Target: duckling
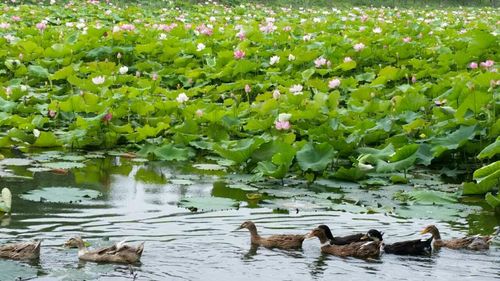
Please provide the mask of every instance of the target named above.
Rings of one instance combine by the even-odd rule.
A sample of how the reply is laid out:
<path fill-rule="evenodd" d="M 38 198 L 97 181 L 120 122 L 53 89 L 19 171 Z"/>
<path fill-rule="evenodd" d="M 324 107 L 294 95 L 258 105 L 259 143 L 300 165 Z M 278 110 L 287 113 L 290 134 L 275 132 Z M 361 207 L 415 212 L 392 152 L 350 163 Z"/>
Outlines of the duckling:
<path fill-rule="evenodd" d="M 391 244 L 384 244 L 384 252 L 389 254 L 402 255 L 427 255 L 431 254 L 432 250 L 431 244 L 433 239 L 432 235 L 429 239 L 418 239 L 398 242 Z M 383 233 L 373 229 L 368 231 L 366 238 L 373 241 L 383 241 Z"/>
<path fill-rule="evenodd" d="M 33 260 L 38 259 L 40 254 L 41 240 L 36 240 L 31 242 L 12 243 L 10 244 L 0 245 L 0 258 L 4 258 L 18 260 Z"/>
<path fill-rule="evenodd" d="M 380 256 L 383 245 L 382 241 L 355 242 L 345 245 L 331 245 L 330 239 L 328 238 L 324 228 L 319 227 L 314 229 L 308 234 L 307 233 L 307 238 L 311 238 L 315 237 L 319 238 L 321 245 L 321 251 L 324 253 L 333 255 L 341 257 L 353 257 L 365 259 L 370 258 L 377 258 Z"/>
<path fill-rule="evenodd" d="M 331 246 L 332 245 L 345 245 L 356 242 L 360 242 L 369 240 L 367 234 L 362 233 L 343 236 L 334 237 L 329 227 L 325 225 L 319 225 L 318 228 L 320 228 L 324 230 L 327 237 L 330 241 Z"/>
<path fill-rule="evenodd" d="M 291 234 L 283 235 L 273 235 L 265 238 L 260 236 L 257 231 L 255 224 L 251 221 L 246 221 L 241 224 L 237 230 L 245 228 L 249 230 L 251 235 L 251 243 L 255 245 L 259 245 L 268 248 L 294 249 L 301 248 L 303 242 L 305 238 L 305 235 L 295 235 Z"/>
<path fill-rule="evenodd" d="M 489 249 L 489 246 L 493 238 L 489 236 L 478 236 L 480 235 L 472 236 L 468 236 L 460 238 L 446 240 L 442 240 L 439 231 L 435 225 L 430 225 L 421 231 L 421 234 L 430 233 L 434 237 L 434 241 L 433 246 L 436 248 L 444 247 L 452 249 L 458 249 L 481 250 L 485 250 Z"/>
<path fill-rule="evenodd" d="M 78 256 L 80 260 L 96 262 L 121 263 L 125 263 L 130 264 L 138 262 L 140 260 L 142 253 L 144 249 L 144 241 L 137 247 L 133 247 L 126 244 L 125 245 L 125 241 L 116 244 L 110 247 L 102 248 L 94 250 L 88 250 L 84 242 L 81 237 L 74 237 L 65 242 L 65 247 L 76 247 L 79 249 Z"/>

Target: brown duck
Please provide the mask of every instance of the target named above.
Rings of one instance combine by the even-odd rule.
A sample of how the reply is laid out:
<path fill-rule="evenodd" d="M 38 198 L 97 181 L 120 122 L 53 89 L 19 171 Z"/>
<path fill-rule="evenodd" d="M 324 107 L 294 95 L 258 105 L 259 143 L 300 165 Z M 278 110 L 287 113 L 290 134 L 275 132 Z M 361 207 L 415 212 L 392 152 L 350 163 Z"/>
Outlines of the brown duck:
<path fill-rule="evenodd" d="M 307 238 L 311 238 L 315 237 L 319 238 L 321 245 L 321 252 L 341 257 L 349 257 L 349 256 L 363 259 L 370 258 L 378 258 L 381 253 L 381 249 L 383 244 L 382 241 L 356 242 L 351 243 L 346 245 L 331 245 L 324 228 L 319 228 L 319 227 L 312 230 L 307 236 Z"/>
<path fill-rule="evenodd" d="M 131 264 L 135 263 L 139 261 L 142 255 L 144 248 L 144 242 L 138 245 L 138 247 L 134 247 L 127 245 L 123 242 L 118 243 L 110 247 L 102 248 L 95 250 L 88 250 L 84 242 L 81 237 L 74 237 L 65 242 L 65 247 L 76 247 L 79 249 L 78 253 L 78 257 L 80 260 L 96 262 L 117 263 L 122 263 Z"/>
<path fill-rule="evenodd" d="M 458 249 L 481 250 L 485 250 L 489 249 L 489 246 L 493 238 L 489 236 L 468 236 L 460 238 L 446 240 L 442 240 L 441 236 L 439 231 L 435 225 L 430 225 L 420 232 L 423 234 L 430 233 L 434 237 L 434 241 L 433 246 L 436 248 L 444 247 L 452 249 Z"/>
<path fill-rule="evenodd" d="M 269 248 L 294 249 L 301 248 L 302 244 L 305 239 L 305 235 L 295 235 L 291 234 L 283 235 L 274 235 L 267 237 L 262 237 L 258 234 L 257 229 L 255 225 L 252 221 L 246 221 L 242 223 L 238 229 L 243 229 L 245 228 L 249 230 L 251 235 L 251 243 L 255 245 L 263 246 Z"/>
<path fill-rule="evenodd" d="M 10 244 L 0 245 L 0 258 L 4 258 L 18 260 L 31 260 L 38 259 L 40 254 L 41 240 L 37 240 L 30 242 L 12 243 Z"/>

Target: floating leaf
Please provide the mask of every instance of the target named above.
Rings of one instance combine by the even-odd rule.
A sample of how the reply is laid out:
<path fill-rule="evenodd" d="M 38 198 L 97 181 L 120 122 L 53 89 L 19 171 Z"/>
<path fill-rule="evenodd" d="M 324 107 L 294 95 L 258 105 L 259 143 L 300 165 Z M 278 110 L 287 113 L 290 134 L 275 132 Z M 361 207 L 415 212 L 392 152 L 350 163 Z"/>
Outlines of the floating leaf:
<path fill-rule="evenodd" d="M 36 189 L 20 195 L 21 199 L 38 202 L 63 203 L 83 203 L 99 197 L 103 194 L 95 190 L 66 187 L 44 187 L 46 188 Z"/>
<path fill-rule="evenodd" d="M 212 197 L 190 197 L 188 198 L 183 198 L 179 203 L 179 207 L 187 208 L 191 210 L 204 211 L 213 211 L 233 209 L 239 209 L 239 203 L 234 200 L 226 198 Z"/>
<path fill-rule="evenodd" d="M 68 162 L 63 161 L 59 162 L 54 162 L 42 163 L 41 166 L 53 169 L 66 169 L 81 168 L 85 167 L 85 164 L 84 163 L 74 162 Z"/>
<path fill-rule="evenodd" d="M 6 158 L 2 160 L 0 160 L 0 165 L 11 166 L 28 166 L 32 164 L 33 162 L 32 160 L 23 158 Z"/>

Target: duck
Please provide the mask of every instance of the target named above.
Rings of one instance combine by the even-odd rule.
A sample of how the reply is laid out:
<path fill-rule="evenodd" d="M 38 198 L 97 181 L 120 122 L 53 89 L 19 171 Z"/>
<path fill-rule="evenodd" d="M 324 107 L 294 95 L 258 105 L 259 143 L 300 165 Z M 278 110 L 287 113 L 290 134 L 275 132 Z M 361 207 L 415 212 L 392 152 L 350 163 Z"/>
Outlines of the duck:
<path fill-rule="evenodd" d="M 383 252 L 389 254 L 402 255 L 430 255 L 432 251 L 431 243 L 432 243 L 433 238 L 432 236 L 429 238 L 418 239 L 412 240 L 402 241 L 391 244 L 384 244 Z M 371 229 L 366 233 L 366 239 L 374 241 L 383 241 L 383 234 L 377 230 Z"/>
<path fill-rule="evenodd" d="M 330 241 L 331 246 L 332 245 L 345 245 L 350 244 L 356 242 L 360 242 L 369 240 L 368 235 L 365 233 L 361 233 L 344 236 L 340 236 L 334 237 L 330 229 L 327 225 L 319 225 L 318 228 L 320 228 L 324 230 L 327 237 Z M 376 231 L 379 233 L 383 234 L 383 233 Z"/>
<path fill-rule="evenodd" d="M 16 260 L 35 260 L 39 258 L 41 245 L 41 240 L 35 240 L 30 242 L 10 243 L 11 244 L 0 245 L 0 258 L 4 258 Z"/>
<path fill-rule="evenodd" d="M 238 230 L 247 228 L 250 232 L 251 238 L 251 244 L 261 246 L 268 248 L 292 249 L 296 249 L 301 248 L 306 235 L 285 234 L 279 235 L 274 235 L 266 237 L 262 237 L 258 234 L 256 226 L 252 221 L 245 221 L 236 229 Z"/>
<path fill-rule="evenodd" d="M 73 237 L 66 241 L 64 245 L 66 247 L 78 247 L 78 259 L 85 261 L 97 262 L 110 263 L 116 263 L 133 264 L 139 262 L 143 252 L 144 248 L 144 242 L 140 243 L 137 247 L 135 247 L 125 244 L 125 241 L 120 242 L 112 246 L 98 249 L 94 250 L 88 250 L 85 243 L 81 237 Z"/>
<path fill-rule="evenodd" d="M 306 235 L 307 239 L 316 237 L 320 240 L 322 253 L 329 254 L 341 257 L 354 257 L 364 259 L 373 258 L 377 258 L 381 255 L 381 251 L 383 247 L 383 241 L 370 241 L 354 242 L 349 244 L 343 245 L 332 245 L 330 240 L 327 236 L 326 232 L 324 228 L 316 227 L 318 228 L 313 229 L 310 233 Z"/>
<path fill-rule="evenodd" d="M 489 249 L 490 244 L 494 237 L 488 236 L 478 236 L 480 235 L 472 236 L 467 236 L 460 238 L 446 240 L 442 240 L 440 233 L 438 229 L 435 225 L 429 225 L 422 230 L 421 233 L 422 234 L 430 233 L 434 239 L 433 247 L 437 248 L 446 247 L 446 248 L 455 249 L 481 250 L 485 250 Z"/>

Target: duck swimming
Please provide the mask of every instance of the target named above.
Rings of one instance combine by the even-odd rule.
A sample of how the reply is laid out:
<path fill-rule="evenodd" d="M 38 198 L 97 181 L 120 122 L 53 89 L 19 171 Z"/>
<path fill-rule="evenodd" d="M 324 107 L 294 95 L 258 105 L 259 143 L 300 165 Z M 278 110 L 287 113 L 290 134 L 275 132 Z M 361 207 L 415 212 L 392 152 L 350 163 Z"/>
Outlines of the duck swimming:
<path fill-rule="evenodd" d="M 41 240 L 37 240 L 30 242 L 12 243 L 8 244 L 0 245 L 0 258 L 4 258 L 18 260 L 33 260 L 38 259 L 40 254 Z"/>
<path fill-rule="evenodd" d="M 433 239 L 432 235 L 429 239 L 419 239 L 404 241 L 397 242 L 392 244 L 384 244 L 384 252 L 389 254 L 402 255 L 427 255 L 431 254 L 432 250 L 431 244 Z M 367 235 L 367 239 L 374 241 L 383 241 L 383 233 L 373 229 L 368 231 Z"/>
<path fill-rule="evenodd" d="M 110 247 L 102 248 L 94 250 L 88 250 L 84 242 L 81 237 L 74 237 L 65 242 L 65 247 L 76 247 L 79 249 L 78 253 L 78 257 L 80 260 L 96 262 L 123 263 L 130 264 L 135 263 L 139 261 L 142 255 L 144 248 L 144 241 L 136 247 L 130 246 L 124 242 L 120 242 Z"/>
<path fill-rule="evenodd" d="M 437 248 L 444 247 L 452 249 L 458 249 L 481 250 L 485 250 L 489 249 L 490 244 L 494 237 L 488 236 L 478 236 L 480 235 L 472 236 L 467 236 L 460 238 L 446 240 L 442 240 L 441 236 L 439 231 L 435 225 L 430 225 L 421 231 L 421 234 L 430 233 L 434 239 L 433 247 Z"/>
<path fill-rule="evenodd" d="M 327 225 L 319 225 L 318 228 L 323 229 L 327 237 L 330 241 L 331 246 L 332 245 L 345 245 L 356 242 L 368 241 L 369 240 L 366 233 L 362 233 L 349 235 L 345 236 L 340 236 L 334 237 L 330 229 Z"/>
<path fill-rule="evenodd" d="M 257 229 L 255 225 L 252 221 L 246 221 L 240 225 L 237 230 L 246 228 L 250 231 L 251 239 L 252 244 L 261 246 L 269 248 L 294 249 L 301 248 L 304 240 L 305 240 L 305 235 L 286 234 L 280 235 L 273 235 L 266 237 L 262 237 L 258 234 Z"/>
<path fill-rule="evenodd" d="M 316 237 L 320 240 L 321 246 L 321 252 L 341 257 L 353 257 L 365 259 L 370 258 L 378 258 L 381 253 L 381 249 L 383 245 L 382 241 L 355 242 L 349 244 L 343 245 L 332 245 L 330 240 L 327 235 L 325 229 L 322 227 L 317 227 L 310 232 L 307 236 L 307 238 L 311 238 Z"/>

